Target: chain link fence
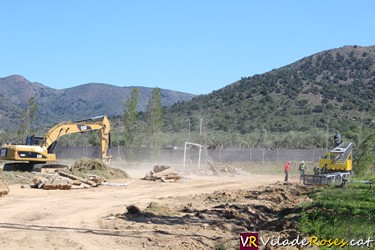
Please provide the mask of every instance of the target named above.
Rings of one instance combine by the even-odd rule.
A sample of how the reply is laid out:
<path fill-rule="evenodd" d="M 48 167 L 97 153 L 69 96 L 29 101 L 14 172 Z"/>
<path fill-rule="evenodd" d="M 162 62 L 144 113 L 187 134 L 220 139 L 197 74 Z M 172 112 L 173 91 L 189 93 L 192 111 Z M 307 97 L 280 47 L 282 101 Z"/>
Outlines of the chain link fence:
<path fill-rule="evenodd" d="M 242 163 L 253 163 L 282 162 L 288 161 L 299 162 L 303 160 L 306 162 L 318 162 L 319 158 L 325 153 L 326 149 L 297 149 L 275 148 L 226 148 L 222 149 L 205 149 L 201 151 L 201 162 L 203 163 L 209 160 L 219 163 L 231 163 L 235 162 Z M 182 165 L 184 161 L 184 148 L 167 148 L 161 149 L 159 154 L 153 158 L 152 155 L 152 149 L 143 147 L 139 148 L 127 148 L 120 146 L 118 147 L 113 147 L 109 150 L 112 156 L 112 161 L 123 162 L 134 164 L 139 163 L 168 164 Z M 100 148 L 91 146 L 58 146 L 56 149 L 57 159 L 67 159 L 71 160 L 83 158 L 100 158 Z M 195 164 L 198 160 L 199 148 L 188 148 L 186 155 L 186 161 L 190 164 Z"/>

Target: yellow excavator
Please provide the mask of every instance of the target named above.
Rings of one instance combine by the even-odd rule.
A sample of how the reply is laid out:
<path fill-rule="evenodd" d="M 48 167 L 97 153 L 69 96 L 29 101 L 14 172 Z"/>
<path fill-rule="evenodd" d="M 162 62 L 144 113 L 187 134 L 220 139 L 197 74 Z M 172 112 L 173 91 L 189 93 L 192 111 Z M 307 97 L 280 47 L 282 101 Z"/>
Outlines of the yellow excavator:
<path fill-rule="evenodd" d="M 35 164 L 44 164 L 48 162 L 56 162 L 56 158 L 55 149 L 57 142 L 61 136 L 77 133 L 84 133 L 89 131 L 98 130 L 100 139 L 101 157 L 104 163 L 109 164 L 111 157 L 108 151 L 110 144 L 110 123 L 107 116 L 99 116 L 91 118 L 85 120 L 64 122 L 58 124 L 51 128 L 43 137 L 27 136 L 25 144 L 21 145 L 9 144 L 4 144 L 0 150 L 0 160 L 13 161 L 4 164 L 3 171 L 32 171 Z"/>

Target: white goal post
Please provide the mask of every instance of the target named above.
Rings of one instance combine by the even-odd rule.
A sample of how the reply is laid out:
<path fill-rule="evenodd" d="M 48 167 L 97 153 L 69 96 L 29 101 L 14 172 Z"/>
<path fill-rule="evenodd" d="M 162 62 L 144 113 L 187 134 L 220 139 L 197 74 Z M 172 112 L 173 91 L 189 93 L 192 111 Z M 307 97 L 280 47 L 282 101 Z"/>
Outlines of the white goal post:
<path fill-rule="evenodd" d="M 200 168 L 201 164 L 202 150 L 204 150 L 208 148 L 210 146 L 206 145 L 203 145 L 195 143 L 189 142 L 185 142 L 184 151 L 184 157 L 183 166 L 185 170 L 186 164 L 186 157 L 187 149 L 193 146 L 197 147 L 199 148 L 198 161 L 198 168 Z"/>

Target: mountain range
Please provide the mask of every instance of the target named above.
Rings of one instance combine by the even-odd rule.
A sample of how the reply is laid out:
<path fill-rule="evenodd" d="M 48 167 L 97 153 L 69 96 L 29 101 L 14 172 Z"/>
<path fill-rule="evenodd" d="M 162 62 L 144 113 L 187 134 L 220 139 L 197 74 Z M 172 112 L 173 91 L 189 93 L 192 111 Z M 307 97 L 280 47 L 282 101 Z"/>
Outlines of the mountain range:
<path fill-rule="evenodd" d="M 138 108 L 139 111 L 145 111 L 152 94 L 153 89 L 144 87 L 120 87 L 108 84 L 98 83 L 89 83 L 70 88 L 62 89 L 55 89 L 47 87 L 40 83 L 31 82 L 19 75 L 13 75 L 4 78 L 0 78 L 0 130 L 9 129 L 9 130 L 16 129 L 21 122 L 21 117 L 22 111 L 26 109 L 29 100 L 32 96 L 39 107 L 32 126 L 41 126 L 45 125 L 49 126 L 62 121 L 79 120 L 105 114 L 109 116 L 123 115 L 125 102 L 130 96 L 133 89 L 136 88 L 140 89 Z M 170 90 L 161 89 L 162 106 L 169 106 L 177 102 L 186 101 L 193 99 L 194 95 Z"/>
<path fill-rule="evenodd" d="M 191 121 L 191 129 L 197 131 L 203 119 L 204 130 L 230 132 L 248 133 L 258 130 L 264 130 L 272 132 L 309 131 L 315 129 L 345 131 L 355 130 L 364 125 L 375 124 L 375 46 L 364 47 L 358 46 L 345 46 L 340 48 L 322 51 L 280 68 L 272 70 L 263 74 L 240 78 L 239 80 L 209 94 L 196 96 L 170 90 L 161 90 L 162 102 L 165 107 L 163 115 L 165 132 L 177 132 L 186 131 L 186 120 Z M 125 101 L 129 98 L 133 87 L 119 87 L 108 84 L 91 83 L 60 90 L 50 88 L 38 83 L 32 83 L 21 76 L 0 77 L 0 129 L 15 129 L 21 122 L 21 114 L 30 98 L 34 97 L 38 105 L 38 109 L 34 125 L 50 125 L 65 120 L 75 120 L 103 114 L 117 116 L 123 114 Z M 144 111 L 152 93 L 152 88 L 139 87 L 140 91 L 139 111 Z"/>

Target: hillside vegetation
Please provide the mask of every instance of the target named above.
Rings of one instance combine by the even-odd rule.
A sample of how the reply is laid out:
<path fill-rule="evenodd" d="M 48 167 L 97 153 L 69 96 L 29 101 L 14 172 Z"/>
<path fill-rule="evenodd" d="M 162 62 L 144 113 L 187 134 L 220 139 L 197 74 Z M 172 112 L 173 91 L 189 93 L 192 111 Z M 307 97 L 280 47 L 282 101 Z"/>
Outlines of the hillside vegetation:
<path fill-rule="evenodd" d="M 373 130 L 375 125 L 375 47 L 346 46 L 341 48 L 321 52 L 302 59 L 284 67 L 259 75 L 245 77 L 223 88 L 206 95 L 197 96 L 171 91 L 161 90 L 163 110 L 163 123 L 162 130 L 157 137 L 161 146 L 183 146 L 185 141 L 207 144 L 213 147 L 281 147 L 297 148 L 320 147 L 332 147 L 332 136 L 339 131 L 346 140 L 354 141 L 355 147 L 359 147 L 367 132 Z M 96 115 L 106 114 L 111 118 L 113 144 L 125 145 L 123 114 L 125 101 L 129 98 L 132 87 L 119 87 L 103 84 L 89 84 L 62 90 L 54 90 L 37 83 L 31 83 L 19 75 L 0 79 L 0 84 L 4 87 L 0 91 L 0 113 L 1 129 L 18 129 L 21 111 L 25 108 L 25 100 L 34 96 L 39 106 L 36 117 L 32 123 L 34 128 L 46 128 L 62 120 L 81 119 Z M 147 133 L 148 124 L 145 110 L 153 89 L 141 88 L 138 107 L 140 112 L 132 126 L 134 142 L 131 146 L 150 146 L 150 139 Z M 1 136 L 3 142 L 15 136 L 4 132 Z M 90 138 L 90 144 L 99 143 Z"/>
<path fill-rule="evenodd" d="M 190 119 L 193 131 L 200 129 L 200 118 L 204 120 L 204 126 L 207 131 L 237 132 L 241 134 L 246 134 L 260 129 L 271 132 L 308 131 L 316 129 L 348 132 L 357 130 L 362 126 L 370 125 L 373 121 L 375 112 L 375 46 L 369 47 L 347 46 L 340 48 L 322 52 L 302 59 L 292 64 L 261 75 L 255 75 L 251 77 L 243 77 L 238 81 L 226 87 L 206 95 L 198 96 L 187 102 L 180 102 L 165 110 L 165 130 L 178 132 L 186 128 L 186 120 Z"/>

